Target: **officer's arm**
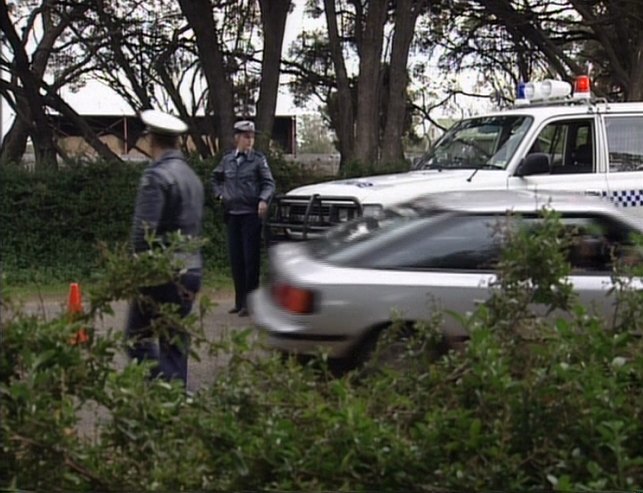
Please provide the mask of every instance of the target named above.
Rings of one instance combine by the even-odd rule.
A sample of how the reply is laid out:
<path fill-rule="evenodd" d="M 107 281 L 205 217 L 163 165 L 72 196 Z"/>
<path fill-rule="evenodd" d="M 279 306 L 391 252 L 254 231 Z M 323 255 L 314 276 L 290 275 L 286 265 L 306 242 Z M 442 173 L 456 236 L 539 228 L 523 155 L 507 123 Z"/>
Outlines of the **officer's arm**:
<path fill-rule="evenodd" d="M 163 184 L 158 176 L 147 169 L 142 176 L 137 195 L 131 235 L 131 243 L 134 251 L 137 252 L 147 250 L 151 247 L 146 241 L 146 236 L 147 232 L 156 233 L 164 206 L 165 200 L 165 196 L 163 188 Z"/>
<path fill-rule="evenodd" d="M 269 166 L 265 157 L 263 157 L 259 165 L 260 185 L 260 200 L 261 200 L 267 203 L 275 192 L 275 181 L 273 177 Z"/>
<path fill-rule="evenodd" d="M 216 168 L 212 172 L 210 180 L 212 192 L 215 199 L 220 199 L 223 194 L 223 184 L 225 175 L 224 172 L 224 157 Z"/>

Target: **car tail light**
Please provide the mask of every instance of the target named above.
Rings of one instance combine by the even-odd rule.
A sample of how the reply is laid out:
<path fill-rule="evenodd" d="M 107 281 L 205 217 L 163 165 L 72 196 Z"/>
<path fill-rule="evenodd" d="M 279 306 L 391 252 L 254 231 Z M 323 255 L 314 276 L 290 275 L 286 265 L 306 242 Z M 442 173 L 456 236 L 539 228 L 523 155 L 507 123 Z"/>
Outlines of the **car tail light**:
<path fill-rule="evenodd" d="M 274 283 L 271 288 L 274 301 L 280 306 L 286 310 L 294 313 L 303 314 L 308 314 L 314 312 L 314 307 L 315 295 L 313 291 L 303 288 L 296 287 L 285 283 Z"/>

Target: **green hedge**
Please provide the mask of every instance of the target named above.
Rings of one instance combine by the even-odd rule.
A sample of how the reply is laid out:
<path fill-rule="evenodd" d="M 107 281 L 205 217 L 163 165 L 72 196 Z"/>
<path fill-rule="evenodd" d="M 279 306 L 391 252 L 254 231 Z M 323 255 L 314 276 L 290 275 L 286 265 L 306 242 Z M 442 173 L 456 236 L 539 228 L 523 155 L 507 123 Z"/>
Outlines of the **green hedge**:
<path fill-rule="evenodd" d="M 15 167 L 0 167 L 0 248 L 3 272 L 7 283 L 16 284 L 31 282 L 41 283 L 87 279 L 96 267 L 99 253 L 96 245 L 104 243 L 111 247 L 128 240 L 138 181 L 146 163 L 112 163 L 99 161 L 90 163 L 75 162 L 66 164 L 59 171 L 35 172 Z M 227 267 L 227 256 L 222 221 L 222 211 L 209 194 L 209 175 L 217 160 L 204 160 L 193 158 L 189 160 L 203 181 L 207 198 L 204 219 L 204 232 L 209 241 L 204 250 L 208 269 L 217 270 Z M 286 191 L 301 182 L 303 174 L 276 154 L 270 160 L 280 191 Z"/>
<path fill-rule="evenodd" d="M 87 276 L 95 262 L 97 241 L 112 243 L 126 240 L 132 211 L 138 176 L 142 170 L 139 164 L 96 163 L 89 166 L 73 165 L 56 172 L 33 172 L 13 167 L 0 168 L 2 191 L 0 197 L 0 228 L 2 232 L 1 245 L 3 268 L 8 282 L 56 280 L 68 277 Z"/>

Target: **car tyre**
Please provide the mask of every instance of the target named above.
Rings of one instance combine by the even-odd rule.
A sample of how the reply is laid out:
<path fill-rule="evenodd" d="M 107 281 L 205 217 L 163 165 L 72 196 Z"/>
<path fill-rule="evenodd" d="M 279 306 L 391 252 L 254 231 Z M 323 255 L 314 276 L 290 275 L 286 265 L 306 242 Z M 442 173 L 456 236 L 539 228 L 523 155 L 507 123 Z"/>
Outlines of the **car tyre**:
<path fill-rule="evenodd" d="M 408 322 L 400 333 L 400 337 L 383 347 L 378 347 L 383 335 L 394 326 L 390 324 L 375 329 L 368 333 L 355 349 L 350 360 L 351 369 L 364 366 L 371 371 L 386 367 L 402 370 L 406 366 L 404 355 L 407 350 L 408 339 L 415 329 L 413 322 Z M 461 350 L 465 343 L 461 339 L 456 340 L 444 337 L 431 348 L 428 357 L 429 361 L 436 361 L 452 350 Z"/>

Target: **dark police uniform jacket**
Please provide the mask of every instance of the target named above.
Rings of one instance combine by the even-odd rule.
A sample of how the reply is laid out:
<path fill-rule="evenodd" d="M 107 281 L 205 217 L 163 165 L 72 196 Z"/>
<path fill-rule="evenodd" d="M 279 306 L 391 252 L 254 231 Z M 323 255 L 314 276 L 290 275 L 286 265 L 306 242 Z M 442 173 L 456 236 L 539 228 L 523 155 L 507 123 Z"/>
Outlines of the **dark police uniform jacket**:
<path fill-rule="evenodd" d="M 179 231 L 185 236 L 199 237 L 202 232 L 202 219 L 204 200 L 204 192 L 201 180 L 189 166 L 181 152 L 177 150 L 169 150 L 145 169 L 139 184 L 131 234 L 131 244 L 135 252 L 147 251 L 150 247 L 145 238 L 147 230 L 153 232 L 157 238 L 163 239 L 168 233 Z M 187 269 L 198 269 L 203 267 L 201 252 L 183 252 L 176 254 Z"/>
<path fill-rule="evenodd" d="M 226 213 L 233 214 L 256 214 L 260 199 L 268 203 L 275 190 L 275 182 L 265 156 L 263 153 L 251 149 L 245 154 L 240 154 L 235 150 L 225 154 L 218 166 L 212 171 L 211 183 L 214 196 L 222 199 Z"/>

